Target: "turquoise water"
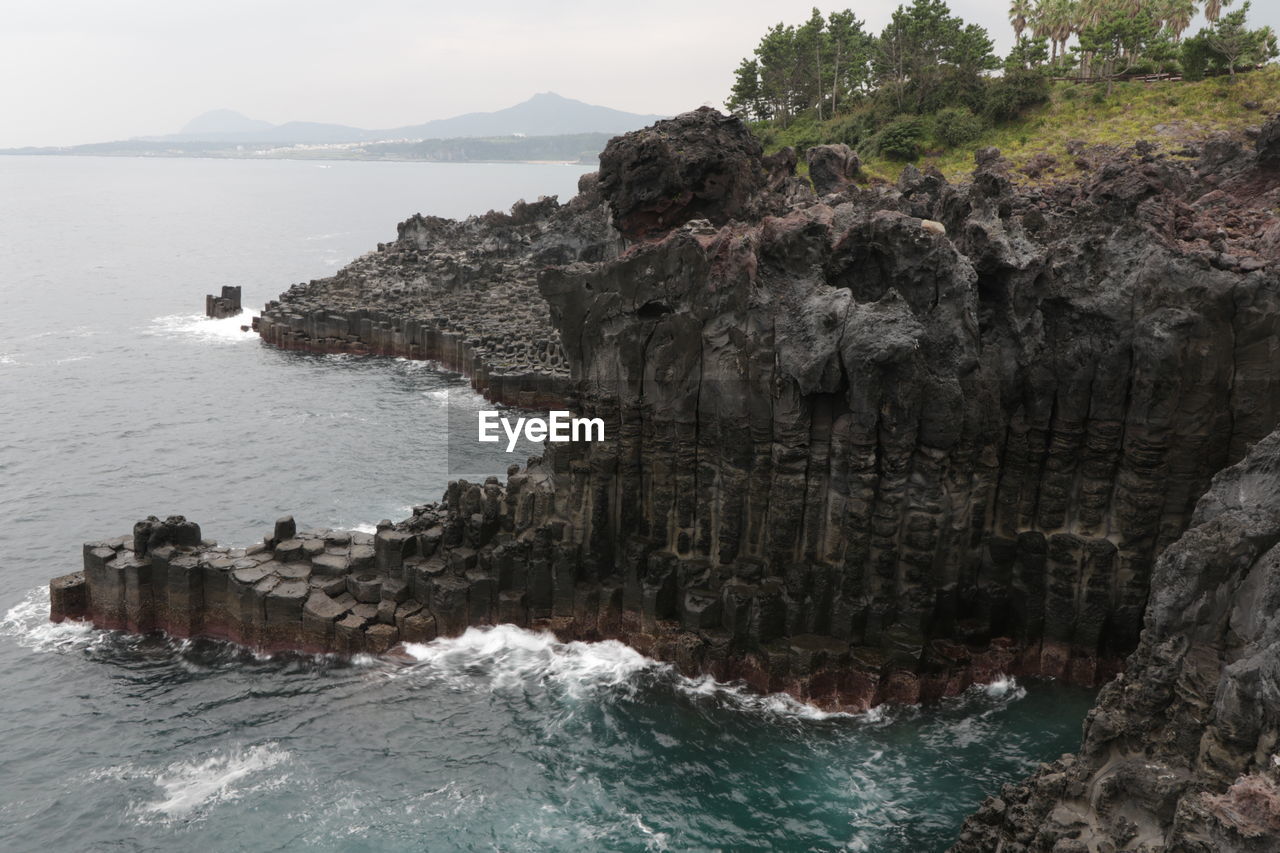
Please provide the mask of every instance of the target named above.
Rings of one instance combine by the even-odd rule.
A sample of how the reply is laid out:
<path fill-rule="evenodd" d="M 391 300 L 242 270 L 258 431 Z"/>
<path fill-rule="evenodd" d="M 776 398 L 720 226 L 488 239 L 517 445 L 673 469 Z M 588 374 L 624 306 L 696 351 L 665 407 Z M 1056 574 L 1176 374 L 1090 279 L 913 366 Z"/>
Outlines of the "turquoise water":
<path fill-rule="evenodd" d="M 619 850 L 941 850 L 982 797 L 1075 745 L 1090 693 L 1047 684 L 995 683 L 933 709 L 891 709 L 868 717 L 829 716 L 780 697 L 757 697 L 707 681 L 689 681 L 615 643 L 568 645 L 508 626 L 414 649 L 415 662 L 257 656 L 226 644 L 130 637 L 46 622 L 46 579 L 78 567 L 81 541 L 125 533 L 141 515 L 183 512 L 221 542 L 247 544 L 286 511 L 308 526 L 366 526 L 439 496 L 447 479 L 444 403 L 470 400 L 465 382 L 420 363 L 279 353 L 238 331 L 239 322 L 201 320 L 203 295 L 225 284 L 244 284 L 246 304 L 257 307 L 293 282 L 322 275 L 394 233 L 394 224 L 415 211 L 459 216 L 546 193 L 571 194 L 581 167 L 0 157 L 0 574 L 0 849 L 9 850 Z M 466 460 L 479 472 L 503 472 L 511 458 L 499 450 Z"/>

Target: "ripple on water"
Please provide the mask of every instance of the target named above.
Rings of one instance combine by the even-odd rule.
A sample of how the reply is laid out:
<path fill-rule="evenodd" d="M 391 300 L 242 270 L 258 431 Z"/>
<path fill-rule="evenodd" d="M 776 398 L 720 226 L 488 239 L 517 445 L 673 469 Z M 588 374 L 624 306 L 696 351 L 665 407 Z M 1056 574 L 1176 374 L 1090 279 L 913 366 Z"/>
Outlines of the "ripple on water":
<path fill-rule="evenodd" d="M 160 767 L 130 764 L 101 769 L 90 775 L 96 781 L 128 785 L 133 790 L 144 790 L 143 794 L 129 804 L 127 812 L 137 823 L 188 823 L 204 819 L 219 805 L 272 790 L 286 784 L 291 777 L 281 769 L 294 758 L 291 753 L 272 741 L 267 743 L 215 750 L 197 759 L 173 762 Z"/>

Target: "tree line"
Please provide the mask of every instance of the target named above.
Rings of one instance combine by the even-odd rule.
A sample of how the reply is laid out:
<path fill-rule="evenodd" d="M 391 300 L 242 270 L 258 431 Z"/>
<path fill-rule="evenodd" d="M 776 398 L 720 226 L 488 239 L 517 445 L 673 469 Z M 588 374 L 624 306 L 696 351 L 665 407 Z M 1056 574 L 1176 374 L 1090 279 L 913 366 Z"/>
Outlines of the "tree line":
<path fill-rule="evenodd" d="M 876 93 L 890 96 L 902 107 L 920 107 L 930 80 L 942 77 L 974 78 L 997 65 L 991 40 L 984 29 L 953 16 L 943 0 L 914 0 L 911 6 L 900 6 L 883 32 L 876 37 L 850 9 L 825 16 L 815 7 L 808 21 L 798 27 L 779 23 L 764 34 L 753 55 L 740 63 L 727 105 L 731 110 L 752 119 L 781 121 L 784 125 L 799 116 L 810 115 L 820 120 L 849 111 Z"/>
<path fill-rule="evenodd" d="M 944 0 L 917 0 L 897 8 L 882 31 L 876 35 L 849 9 L 824 15 L 817 8 L 801 26 L 777 24 L 766 32 L 752 54 L 739 64 L 726 107 L 744 117 L 786 127 L 798 119 L 822 121 L 871 109 L 882 117 L 931 114 L 955 108 L 989 120 L 1002 121 L 1047 98 L 1049 77 L 1062 76 L 1110 82 L 1129 73 L 1173 72 L 1191 78 L 1255 67 L 1277 56 L 1276 36 L 1269 28 L 1249 29 L 1246 22 L 1249 2 L 1228 13 L 1232 0 L 1013 0 L 1008 12 L 1016 43 L 1007 57 L 997 57 L 988 31 L 953 14 Z M 1183 37 L 1200 11 L 1209 24 L 1195 36 Z"/>
<path fill-rule="evenodd" d="M 1269 26 L 1251 30 L 1247 23 L 1250 2 L 1228 13 L 1233 0 L 1012 0 L 1008 16 L 1020 46 L 1033 39 L 1049 44 L 1048 64 L 1053 72 L 1086 80 L 1105 80 L 1109 86 L 1118 76 L 1139 73 L 1171 73 L 1198 80 L 1209 74 L 1235 74 L 1238 70 L 1256 67 L 1277 56 L 1277 37 Z M 1195 35 L 1183 38 L 1195 18 L 1202 12 L 1207 25 Z"/>

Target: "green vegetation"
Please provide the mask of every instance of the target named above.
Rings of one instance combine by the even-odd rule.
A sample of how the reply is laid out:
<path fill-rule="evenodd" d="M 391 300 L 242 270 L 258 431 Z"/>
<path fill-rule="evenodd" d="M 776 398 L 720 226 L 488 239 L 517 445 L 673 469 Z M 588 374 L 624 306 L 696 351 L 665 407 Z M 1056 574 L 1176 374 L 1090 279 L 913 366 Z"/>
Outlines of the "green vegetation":
<path fill-rule="evenodd" d="M 1077 173 L 1073 151 L 1077 145 L 1131 147 L 1136 140 L 1148 140 L 1167 152 L 1177 152 L 1188 142 L 1221 130 L 1240 137 L 1246 127 L 1260 125 L 1266 114 L 1280 112 L 1280 67 L 1271 66 L 1239 77 L 1234 86 L 1228 77 L 1214 77 L 1199 82 L 1159 81 L 1118 81 L 1109 97 L 1103 86 L 1063 81 L 1052 84 L 1047 101 L 1006 122 L 985 126 L 981 134 L 965 143 L 949 144 L 943 137 L 950 117 L 916 117 L 926 128 L 914 162 L 920 167 L 935 166 L 953 181 L 969 174 L 974 167 L 973 151 L 986 146 L 995 146 L 1020 169 L 1041 153 L 1057 160 L 1052 177 L 1068 177 Z M 769 152 L 791 144 L 799 149 L 824 142 L 847 141 L 843 133 L 847 116 L 821 122 L 799 121 L 785 129 L 763 123 L 753 126 Z M 858 145 L 867 176 L 894 181 L 903 168 L 903 160 Z"/>
<path fill-rule="evenodd" d="M 996 144 L 1016 161 L 1041 153 L 1058 158 L 1057 175 L 1074 169 L 1065 144 L 1128 144 L 1146 136 L 1156 143 L 1177 143 L 1215 129 L 1240 130 L 1257 120 L 1244 105 L 1272 100 L 1278 77 L 1273 67 L 1248 75 L 1278 55 L 1276 35 L 1268 28 L 1248 29 L 1249 2 L 1225 14 L 1232 0 L 1015 0 L 1008 11 L 1016 45 L 1004 59 L 996 58 L 988 32 L 953 15 L 944 0 L 917 0 L 897 8 L 883 32 L 874 36 L 850 10 L 823 15 L 816 8 L 802 26 L 775 25 L 737 69 L 727 108 L 750 121 L 769 151 L 791 144 L 799 150 L 821 143 L 842 142 L 857 150 L 872 173 L 895 174 L 903 162 L 925 160 L 952 174 L 970 170 L 974 148 Z M 1210 24 L 1194 36 L 1183 38 L 1198 11 L 1203 11 Z"/>

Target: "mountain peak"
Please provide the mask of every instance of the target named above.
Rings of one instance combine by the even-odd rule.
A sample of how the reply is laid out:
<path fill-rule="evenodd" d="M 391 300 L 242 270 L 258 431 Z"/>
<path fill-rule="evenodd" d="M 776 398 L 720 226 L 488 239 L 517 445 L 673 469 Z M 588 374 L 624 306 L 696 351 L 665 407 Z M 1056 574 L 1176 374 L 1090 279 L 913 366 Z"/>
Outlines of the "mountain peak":
<path fill-rule="evenodd" d="M 269 122 L 251 119 L 238 112 L 228 109 L 216 109 L 204 113 L 189 121 L 181 130 L 181 134 L 218 133 L 241 133 L 265 130 L 274 126 Z"/>

